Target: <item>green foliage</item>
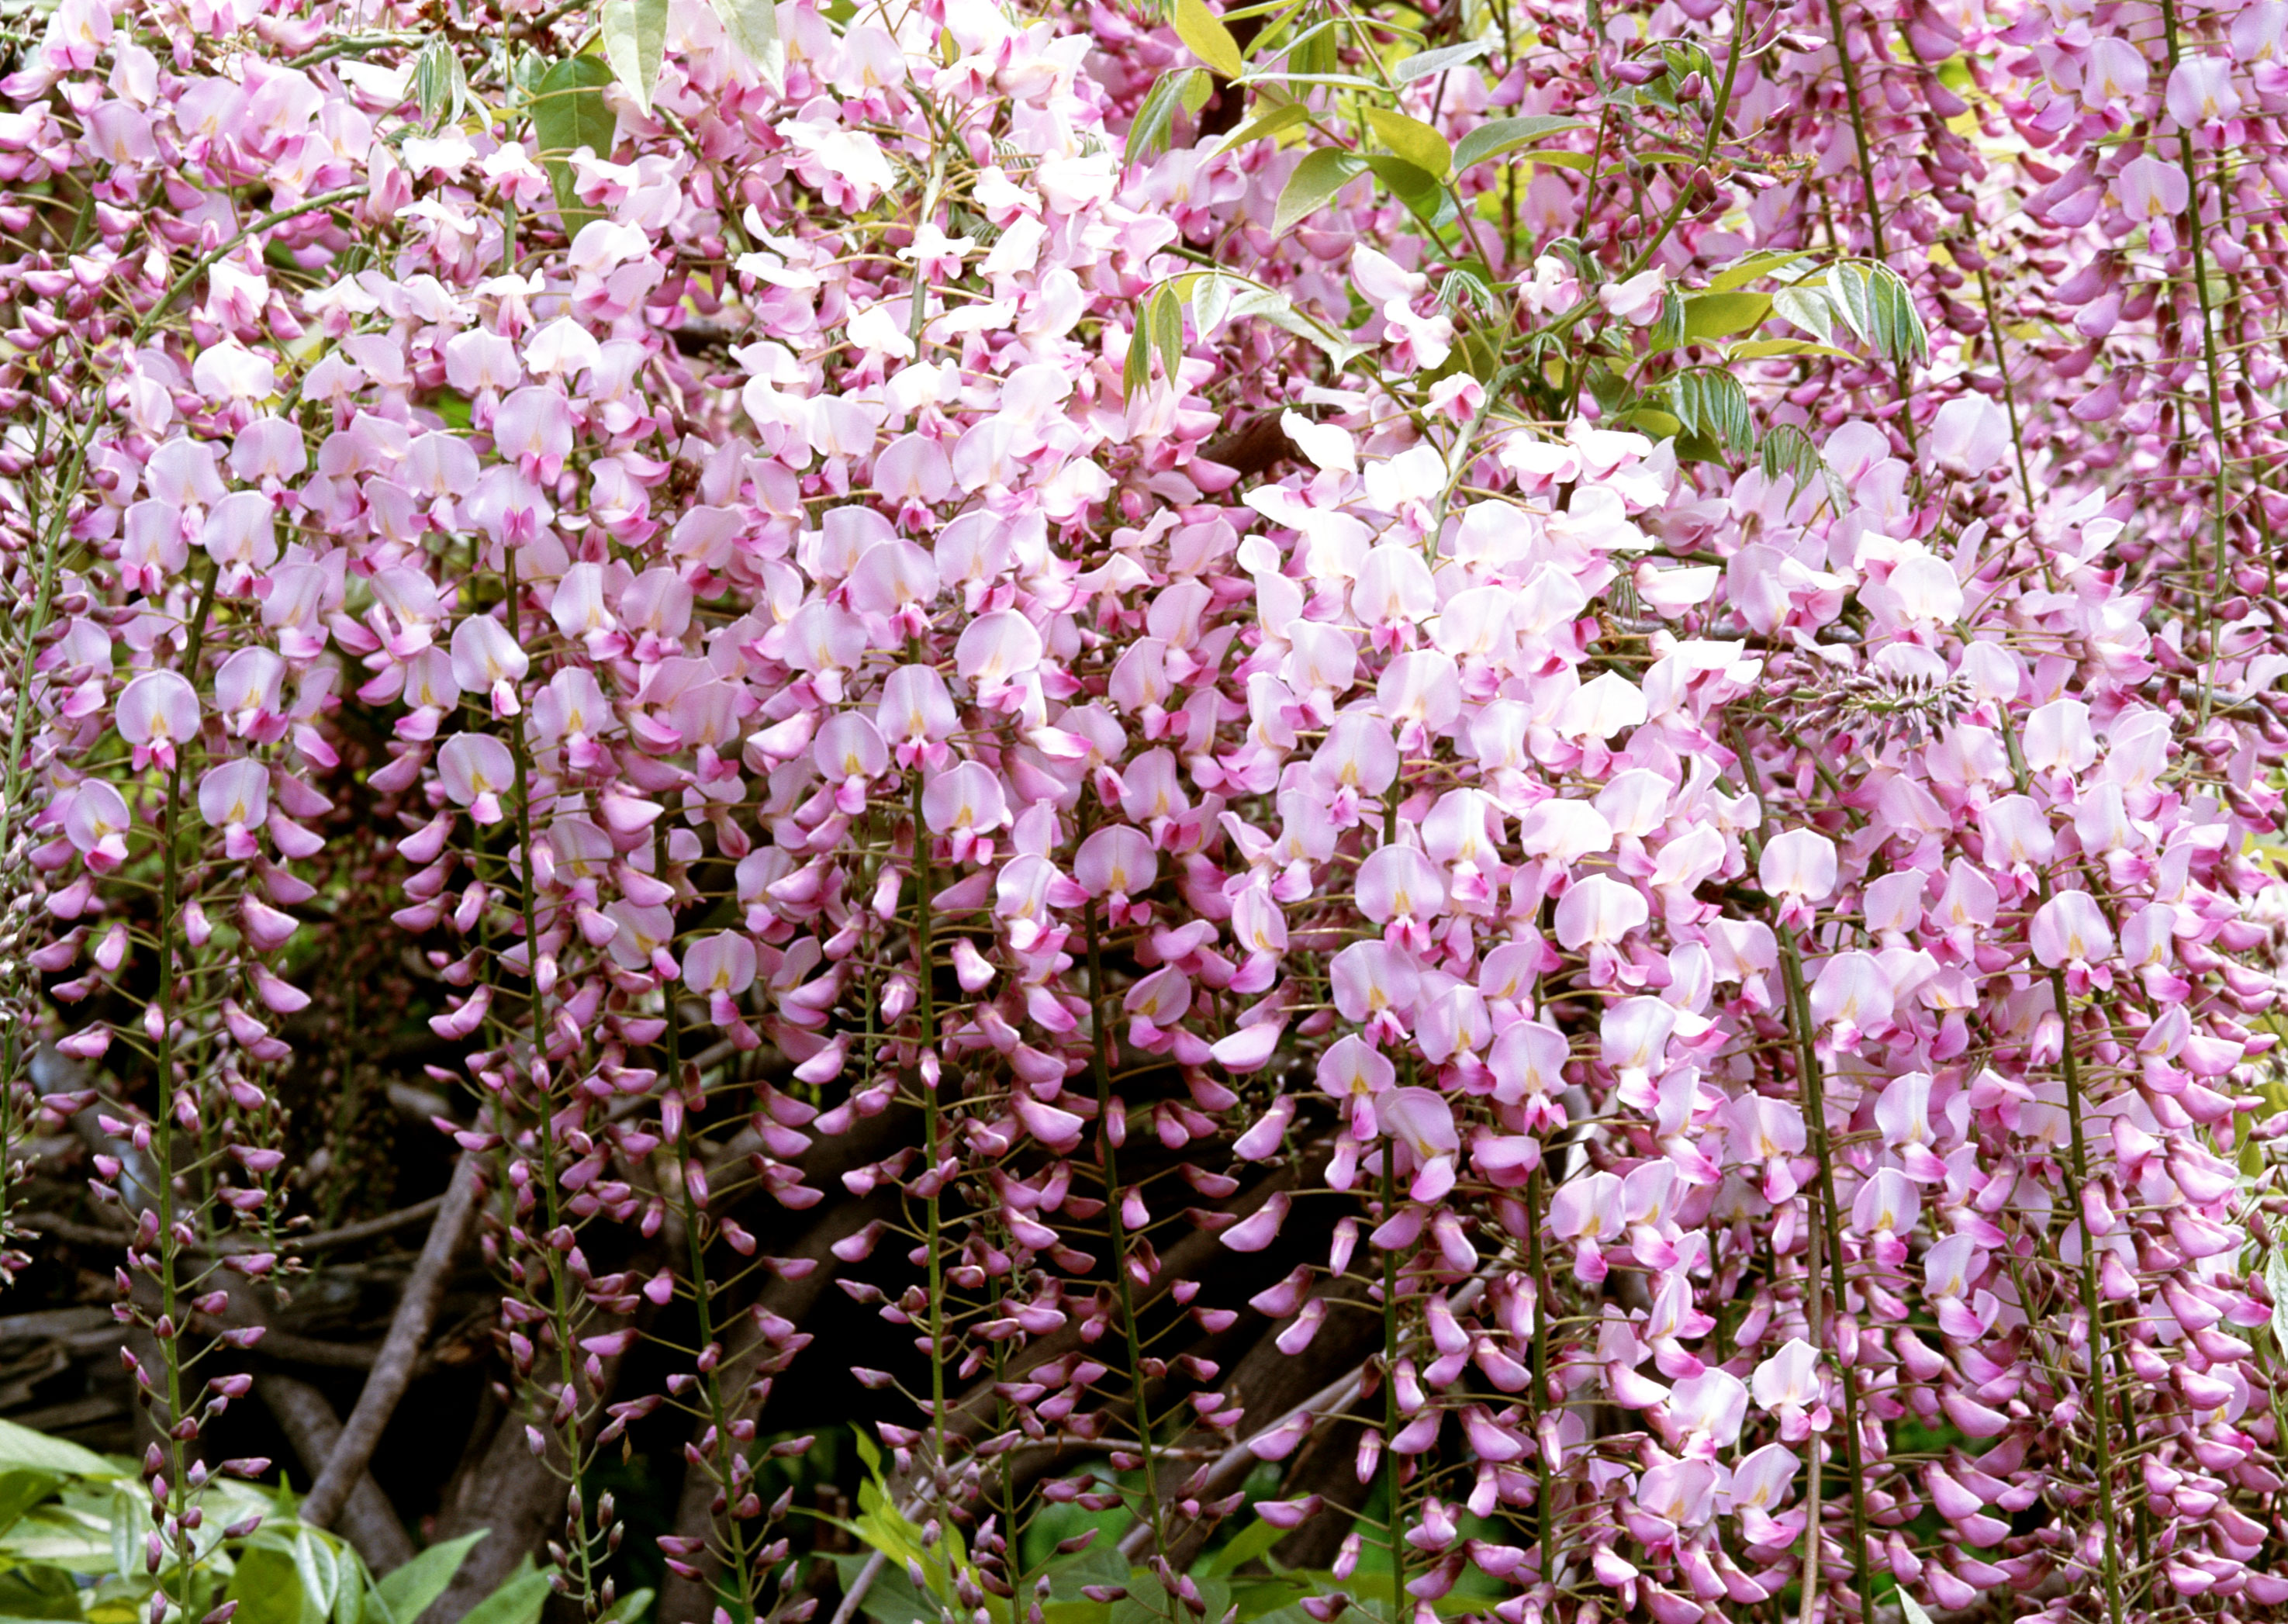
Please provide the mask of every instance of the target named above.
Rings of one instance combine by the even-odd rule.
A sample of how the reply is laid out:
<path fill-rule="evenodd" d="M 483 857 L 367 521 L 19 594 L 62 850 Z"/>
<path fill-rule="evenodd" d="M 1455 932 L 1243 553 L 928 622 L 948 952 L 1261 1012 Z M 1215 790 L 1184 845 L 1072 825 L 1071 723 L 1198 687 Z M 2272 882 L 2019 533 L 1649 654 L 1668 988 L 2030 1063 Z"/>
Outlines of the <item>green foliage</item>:
<path fill-rule="evenodd" d="M 135 1624 L 163 1588 L 195 1619 L 226 1600 L 239 1603 L 234 1618 L 244 1624 L 411 1624 L 445 1589 L 483 1532 L 429 1549 L 379 1580 L 338 1534 L 300 1525 L 290 1493 L 218 1478 L 201 1492 L 202 1525 L 186 1598 L 179 1569 L 171 1558 L 155 1576 L 146 1572 L 144 1537 L 150 1525 L 147 1494 L 138 1467 L 0 1420 L 0 1620 L 68 1620 L 72 1624 Z M 528 1564 L 467 1616 L 477 1624 L 535 1624 L 549 1591 L 549 1576 Z M 259 1518 L 252 1532 L 234 1539 L 224 1529 Z M 615 1624 L 632 1624 L 636 1613 L 623 1608 Z"/>
<path fill-rule="evenodd" d="M 1402 114 L 1378 107 L 1368 107 L 1365 115 L 1368 123 L 1390 152 L 1420 171 L 1432 182 L 1444 177 L 1453 162 L 1453 152 L 1443 137 L 1434 128 Z"/>
<path fill-rule="evenodd" d="M 612 68 L 600 59 L 584 55 L 565 59 L 546 68 L 534 82 L 529 96 L 530 112 L 539 153 L 545 166 L 568 235 L 599 216 L 580 203 L 575 189 L 576 178 L 566 157 L 584 146 L 601 158 L 612 153 L 617 122 L 604 102 L 603 89 L 612 82 Z"/>
<path fill-rule="evenodd" d="M 528 1557 L 501 1586 L 466 1613 L 462 1624 L 536 1624 L 551 1590 L 547 1573 L 535 1569 Z"/>
<path fill-rule="evenodd" d="M 1237 78 L 1244 72 L 1245 65 L 1238 42 L 1225 25 L 1199 0 L 1177 0 L 1173 21 L 1180 38 L 1201 61 L 1227 78 Z"/>
<path fill-rule="evenodd" d="M 1163 75 L 1153 85 L 1132 123 L 1124 150 L 1124 161 L 1132 165 L 1164 153 L 1170 146 L 1175 113 L 1180 106 L 1196 112 L 1212 89 L 1212 79 L 1204 69 L 1187 68 Z M 1300 107 L 1289 105 L 1300 116 Z"/>
<path fill-rule="evenodd" d="M 1927 336 L 1911 294 L 1903 279 L 1888 266 L 1871 261 L 1847 260 L 1830 268 L 1826 287 L 1831 300 L 1849 328 L 1880 357 L 1895 363 L 1927 360 Z"/>
<path fill-rule="evenodd" d="M 487 1531 L 481 1530 L 454 1541 L 432 1547 L 380 1580 L 376 1589 L 386 1610 L 400 1620 L 417 1620 L 448 1587 L 467 1553 L 487 1536 Z"/>
<path fill-rule="evenodd" d="M 1791 478 L 1799 488 L 1824 476 L 1825 466 L 1817 448 L 1803 429 L 1795 424 L 1778 424 L 1765 433 L 1758 448 L 1759 464 L 1766 478 L 1776 480 L 1783 477 Z"/>
<path fill-rule="evenodd" d="M 614 75 L 647 115 L 651 110 L 651 96 L 663 60 L 668 0 L 604 0 L 600 21 L 603 51 Z"/>
<path fill-rule="evenodd" d="M 1392 75 L 1394 81 L 1402 84 L 1460 67 L 1485 54 L 1495 44 L 1490 38 L 1430 50 L 1402 59 L 1393 67 Z"/>
<path fill-rule="evenodd" d="M 1453 168 L 1458 172 L 1479 163 L 1566 131 L 1585 127 L 1580 119 L 1547 115 L 1538 115 L 1490 119 L 1466 133 L 1453 149 Z"/>
<path fill-rule="evenodd" d="M 1308 120 L 1309 111 L 1306 104 L 1297 101 L 1278 101 L 1252 118 L 1226 139 L 1218 151 L 1230 151 L 1258 139 L 1272 138 Z"/>
<path fill-rule="evenodd" d="M 1299 1604 L 1307 1596 L 1338 1592 L 1386 1612 L 1393 1588 L 1386 1560 L 1378 1569 L 1376 1549 L 1347 1580 L 1325 1570 L 1286 1570 L 1269 1555 L 1290 1531 L 1251 1517 L 1204 1550 L 1188 1572 L 1206 1609 L 1202 1616 L 1174 1599 L 1148 1568 L 1129 1565 L 1116 1542 L 1135 1520 L 1125 1509 L 1090 1512 L 1070 1503 L 1041 1505 L 1013 1535 L 1023 1558 L 1025 1586 L 1018 1607 L 1030 1605 L 1032 1582 L 1045 1574 L 1051 1589 L 1044 1612 L 1046 1624 L 1311 1624 Z M 838 1524 L 886 1558 L 858 1609 L 872 1624 L 937 1624 L 945 1615 L 969 1616 L 956 1596 L 961 1580 L 977 1578 L 957 1533 L 949 1526 L 933 1546 L 896 1505 L 882 1473 L 880 1452 L 861 1430 L 854 1437 L 868 1475 L 860 1490 L 861 1516 Z M 1442 1618 L 1483 1611 L 1490 1597 L 1504 1593 L 1498 1582 L 1473 1569 L 1434 1607 Z M 869 1561 L 867 1555 L 834 1556 L 846 1593 Z M 993 1624 L 1013 1624 L 1011 1602 L 988 1595 L 986 1611 Z M 1082 1594 L 1086 1588 L 1126 1594 L 1099 1601 Z M 923 1573 L 919 1589 L 910 1577 L 914 1565 Z"/>
<path fill-rule="evenodd" d="M 1668 382 L 1670 405 L 1684 432 L 1729 450 L 1745 452 L 1755 443 L 1754 424 L 1744 387 L 1732 373 L 1712 367 L 1696 367 L 1684 369 Z"/>
<path fill-rule="evenodd" d="M 412 75 L 412 89 L 425 124 L 433 130 L 448 120 L 457 121 L 469 103 L 470 94 L 465 71 L 449 41 L 433 36 L 417 55 Z"/>
<path fill-rule="evenodd" d="M 784 51 L 777 32 L 775 0 L 712 0 L 713 8 L 732 44 L 751 61 L 775 87 L 783 82 Z"/>
<path fill-rule="evenodd" d="M 1360 154 L 1334 148 L 1318 148 L 1307 154 L 1291 176 L 1282 192 L 1275 211 L 1275 232 L 1283 235 L 1332 198 L 1343 186 L 1367 170 L 1367 161 Z"/>
<path fill-rule="evenodd" d="M 1684 300 L 1682 336 L 1686 342 L 1704 342 L 1728 337 L 1756 327 L 1772 309 L 1773 296 L 1756 292 L 1713 291 L 1688 296 Z"/>
<path fill-rule="evenodd" d="M 1148 384 L 1152 358 L 1157 355 L 1164 375 L 1172 380 L 1184 357 L 1183 297 L 1173 283 L 1163 283 L 1145 298 L 1124 366 L 1124 394 L 1132 397 Z"/>

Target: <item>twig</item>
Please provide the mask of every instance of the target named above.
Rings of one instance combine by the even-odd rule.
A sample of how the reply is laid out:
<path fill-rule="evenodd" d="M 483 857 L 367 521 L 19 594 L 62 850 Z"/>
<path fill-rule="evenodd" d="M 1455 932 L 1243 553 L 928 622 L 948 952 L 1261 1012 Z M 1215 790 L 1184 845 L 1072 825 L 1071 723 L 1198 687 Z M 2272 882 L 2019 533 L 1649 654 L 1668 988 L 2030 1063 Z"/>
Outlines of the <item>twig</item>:
<path fill-rule="evenodd" d="M 284 1235 L 282 1240 L 298 1255 L 336 1248 L 386 1235 L 418 1224 L 440 1212 L 445 1200 L 441 1195 L 378 1217 L 305 1236 Z M 123 1246 L 132 1244 L 137 1237 L 131 1229 L 83 1223 L 43 1210 L 22 1214 L 20 1222 L 54 1238 L 76 1245 Z M 242 1240 L 222 1249 L 237 1254 L 256 1248 Z M 204 1246 L 187 1249 L 207 1252 Z"/>
<path fill-rule="evenodd" d="M 298 1255 L 344 1247 L 412 1227 L 441 1211 L 449 1197 L 441 1194 L 414 1205 L 369 1219 L 305 1236 L 285 1236 L 286 1242 Z"/>
<path fill-rule="evenodd" d="M 878 1577 L 886 1565 L 886 1552 L 877 1549 L 854 1578 L 832 1617 L 831 1624 L 849 1624 Z"/>
<path fill-rule="evenodd" d="M 282 1363 L 325 1368 L 371 1369 L 380 1356 L 374 1344 L 339 1343 L 298 1335 L 266 1327 L 260 1339 L 249 1351 L 259 1357 Z M 210 1316 L 195 1314 L 187 1321 L 192 1330 L 207 1335 L 220 1335 L 249 1328 Z"/>
<path fill-rule="evenodd" d="M 481 1187 L 481 1158 L 465 1152 L 457 1162 L 452 1179 L 378 1356 L 351 1415 L 300 1511 L 302 1521 L 314 1526 L 328 1526 L 342 1509 L 378 1443 L 382 1432 L 411 1378 L 419 1351 L 430 1331 L 451 1264 L 465 1240 L 478 1207 Z"/>

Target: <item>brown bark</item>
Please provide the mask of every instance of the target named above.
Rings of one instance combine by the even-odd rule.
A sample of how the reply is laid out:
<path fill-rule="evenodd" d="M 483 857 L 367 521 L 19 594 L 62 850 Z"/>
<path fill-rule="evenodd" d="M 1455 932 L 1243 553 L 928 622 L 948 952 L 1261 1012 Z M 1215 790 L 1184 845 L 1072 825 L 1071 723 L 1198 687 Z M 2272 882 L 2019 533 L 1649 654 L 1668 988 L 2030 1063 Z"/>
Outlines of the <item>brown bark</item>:
<path fill-rule="evenodd" d="M 328 1526 L 340 1511 L 369 1463 L 383 1431 L 409 1382 L 429 1332 L 454 1259 L 465 1240 L 481 1201 L 483 1185 L 481 1159 L 473 1153 L 463 1153 L 423 1251 L 406 1286 L 389 1331 L 353 1412 L 301 1509 L 302 1521 L 314 1526 Z"/>

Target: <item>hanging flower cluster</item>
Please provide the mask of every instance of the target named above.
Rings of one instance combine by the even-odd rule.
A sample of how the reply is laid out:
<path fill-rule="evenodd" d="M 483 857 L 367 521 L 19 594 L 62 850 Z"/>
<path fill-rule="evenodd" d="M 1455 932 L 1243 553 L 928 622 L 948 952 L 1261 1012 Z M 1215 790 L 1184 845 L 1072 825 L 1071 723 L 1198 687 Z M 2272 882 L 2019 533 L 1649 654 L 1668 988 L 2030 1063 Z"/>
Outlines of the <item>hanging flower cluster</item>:
<path fill-rule="evenodd" d="M 838 1357 L 751 1287 L 826 1272 L 896 1330 L 860 1374 L 918 1406 L 881 1430 L 911 1520 L 965 1529 L 961 1616 L 1041 1617 L 1011 1461 L 1056 1454 L 1025 1504 L 1127 1508 L 1148 1607 L 1203 1615 L 1185 1561 L 1267 1464 L 1274 1527 L 1339 1517 L 1349 1532 L 1307 1607 L 1538 1620 L 1881 1617 L 1885 1606 L 2253 1619 L 2284 1603 L 2272 1084 L 2276 831 L 2287 663 L 2273 539 L 2286 6 L 1524 5 L 1479 28 L 1311 4 L 1265 17 L 985 4 L 498 5 L 432 34 L 419 8 L 60 0 L 0 85 L 9 760 L 0 820 L 9 1134 L 88 1102 L 30 1089 L 36 1029 L 101 1081 L 103 1193 L 139 1223 L 119 1309 L 157 1339 L 156 1551 L 198 1559 L 199 1424 L 232 1395 L 187 1328 L 230 1300 L 198 1249 L 226 1224 L 263 1238 L 226 1261 L 257 1281 L 290 1265 L 276 1082 L 338 933 L 382 916 L 433 976 L 432 1031 L 465 1055 L 459 1146 L 489 1166 L 487 1244 L 533 1438 L 574 1477 L 557 1581 L 601 1613 L 619 1529 L 579 1488 L 592 1454 L 665 1406 L 686 1411 L 707 1516 L 665 1541 L 691 1608 L 806 1612 L 750 1446 L 780 1373 Z M 1380 1329 L 1300 1408 L 1250 1402 L 1247 1337 L 1296 1360 L 1345 1341 L 1363 1304 Z M 618 1360 L 667 1313 L 699 1327 L 663 1393 L 619 1392 Z M 729 1209 L 749 1190 L 821 1223 L 813 1253 L 775 1258 Z M 1315 1438 L 1364 1422 L 1332 1481 L 1287 1477 Z"/>

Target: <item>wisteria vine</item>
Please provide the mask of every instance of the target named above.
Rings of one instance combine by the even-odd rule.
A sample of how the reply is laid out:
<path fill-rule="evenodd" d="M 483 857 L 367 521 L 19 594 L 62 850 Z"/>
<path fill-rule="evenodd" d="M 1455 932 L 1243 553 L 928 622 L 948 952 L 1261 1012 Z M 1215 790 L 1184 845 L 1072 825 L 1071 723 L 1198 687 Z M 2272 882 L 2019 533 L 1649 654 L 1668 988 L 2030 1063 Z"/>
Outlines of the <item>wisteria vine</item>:
<path fill-rule="evenodd" d="M 950 1619 L 1044 1622 L 1055 1604 L 1225 1620 L 1193 1558 L 1244 1522 L 1345 1531 L 1291 1604 L 1389 1619 L 2260 1617 L 2286 1601 L 2276 1038 L 2284 619 L 2278 565 L 2288 4 L 1535 0 L 1516 8 L 877 4 L 63 0 L 16 28 L 0 98 L 0 541 L 7 582 L 0 1136 L 99 1112 L 99 1192 L 132 1223 L 116 1310 L 152 1415 L 149 1620 L 220 1619 L 201 1504 L 203 1423 L 246 1391 L 226 1312 L 296 1269 L 277 1088 L 328 955 L 381 929 L 425 965 L 501 1292 L 500 1359 L 565 1496 L 551 1580 L 592 1619 L 613 1612 L 621 1517 L 592 1482 L 600 1452 L 675 1412 L 703 1514 L 670 1536 L 665 1617 L 805 1620 L 822 1601 L 798 1564 L 757 1418 L 821 1359 L 912 1405 L 879 1428 L 878 1557 L 842 1588 L 846 1620 L 892 1557 Z M 1123 1515 L 1116 1562 L 1074 1595 L 1024 1535 L 1060 1507 Z M 830 1279 L 896 1333 L 846 1360 L 781 1309 Z M 819 1224 L 801 1256 L 772 1256 L 729 1209 L 753 1191 Z M 1267 1410 L 1250 1383 L 1354 1343 L 1308 1398 Z M 661 1391 L 623 1391 L 620 1365 L 647 1338 L 677 1363 Z M 83 1085 L 36 1086 L 40 1044 L 88 1069 Z"/>

